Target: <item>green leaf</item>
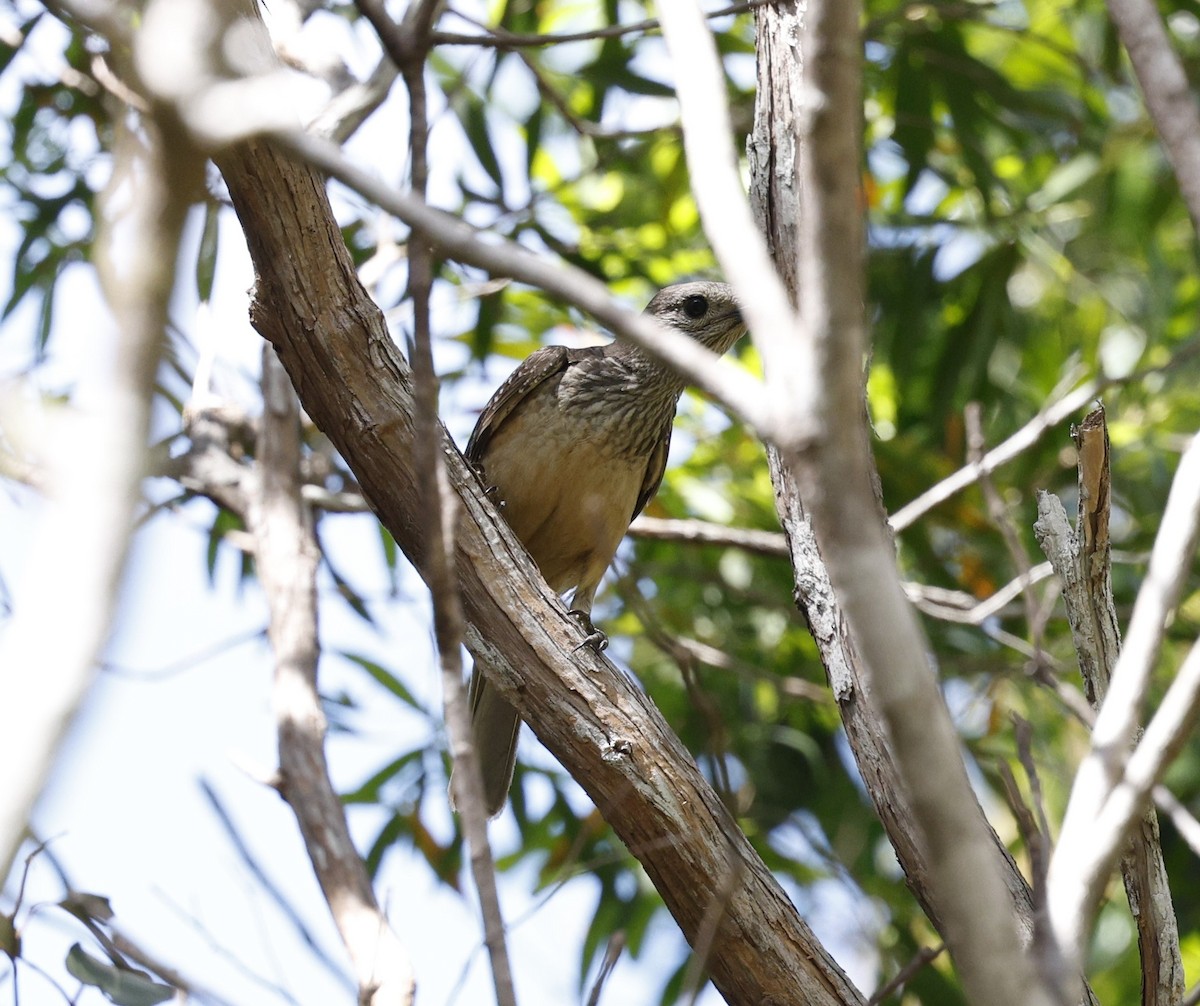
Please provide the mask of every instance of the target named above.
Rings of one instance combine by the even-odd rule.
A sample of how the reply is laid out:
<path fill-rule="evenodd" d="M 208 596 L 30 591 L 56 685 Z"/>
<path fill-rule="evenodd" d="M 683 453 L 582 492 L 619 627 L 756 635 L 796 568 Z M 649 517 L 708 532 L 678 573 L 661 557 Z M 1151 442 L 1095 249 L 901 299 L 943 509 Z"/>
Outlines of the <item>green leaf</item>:
<path fill-rule="evenodd" d="M 376 837 L 364 858 L 364 863 L 370 876 L 375 877 L 385 854 L 407 831 L 407 823 L 405 818 L 398 814 L 393 814 L 385 824 Z"/>
<path fill-rule="evenodd" d="M 196 262 L 196 281 L 198 297 L 203 302 L 210 301 L 212 294 L 218 248 L 220 207 L 215 203 L 208 203 L 205 209 L 205 217 Z"/>
<path fill-rule="evenodd" d="M 326 567 L 334 581 L 335 587 L 338 594 L 343 600 L 359 617 L 372 626 L 376 624 L 364 598 L 353 586 L 334 566 L 328 553 L 322 549 Z"/>
<path fill-rule="evenodd" d="M 504 186 L 501 168 L 493 148 L 489 132 L 487 118 L 483 105 L 478 101 L 473 99 L 465 103 L 460 116 L 465 133 L 481 165 L 500 190 Z"/>
<path fill-rule="evenodd" d="M 419 748 L 404 754 L 390 762 L 367 779 L 355 790 L 342 796 L 342 803 L 347 804 L 374 804 L 380 802 L 383 788 L 407 767 L 415 763 L 419 765 L 424 754 L 424 748 Z"/>
<path fill-rule="evenodd" d="M 526 172 L 528 177 L 533 178 L 533 164 L 541 145 L 545 106 L 539 103 L 526 121 L 525 126 L 526 154 Z"/>
<path fill-rule="evenodd" d="M 390 531 L 381 523 L 377 523 L 381 549 L 388 574 L 390 591 L 393 597 L 399 592 L 399 580 L 397 574 L 397 568 L 400 552 L 396 542 Z"/>
<path fill-rule="evenodd" d="M 379 663 L 363 655 L 344 651 L 338 651 L 340 656 L 364 669 L 371 678 L 404 703 L 424 715 L 429 716 L 429 711 L 394 674 Z"/>
<path fill-rule="evenodd" d="M 229 532 L 245 530 L 244 524 L 238 515 L 219 507 L 209 530 L 206 557 L 206 568 L 211 586 L 215 583 L 215 569 L 220 547 Z M 252 556 L 237 549 L 240 559 L 240 580 L 244 581 L 250 575 L 252 568 Z"/>
<path fill-rule="evenodd" d="M 105 962 L 91 956 L 77 943 L 70 948 L 65 962 L 68 972 L 84 984 L 98 988 L 115 1006 L 154 1006 L 173 997 L 176 991 L 170 986 L 157 982 L 144 973 Z"/>
<path fill-rule="evenodd" d="M 108 898 L 104 896 L 85 892 L 72 892 L 68 897 L 59 902 L 60 907 L 85 923 L 90 921 L 106 923 L 113 919 L 114 913 Z"/>
<path fill-rule="evenodd" d="M 897 74 L 894 140 L 900 147 L 908 166 L 904 189 L 905 195 L 911 191 L 921 173 L 928 167 L 928 156 L 934 142 L 934 120 L 929 72 L 919 48 L 914 47 L 908 39 L 897 50 L 895 58 Z"/>

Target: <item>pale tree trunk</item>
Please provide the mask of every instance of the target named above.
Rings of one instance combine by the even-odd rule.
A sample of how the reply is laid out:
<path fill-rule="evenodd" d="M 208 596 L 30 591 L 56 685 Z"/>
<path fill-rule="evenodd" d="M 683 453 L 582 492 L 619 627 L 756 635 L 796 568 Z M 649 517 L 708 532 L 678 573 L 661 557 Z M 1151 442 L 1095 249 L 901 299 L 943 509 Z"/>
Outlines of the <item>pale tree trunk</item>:
<path fill-rule="evenodd" d="M 931 875 L 930 834 L 922 828 L 885 719 L 871 696 L 871 680 L 854 632 L 885 608 L 863 619 L 862 590 L 836 590 L 821 548 L 852 549 L 883 526 L 884 513 L 871 499 L 860 506 L 860 527 L 826 527 L 819 536 L 800 487 L 819 500 L 834 486 L 847 490 L 832 506 L 841 510 L 850 496 L 877 495 L 876 476 L 870 465 L 869 482 L 845 482 L 819 470 L 843 464 L 843 459 L 805 445 L 789 457 L 774 445 L 767 448 L 779 516 L 787 536 L 794 570 L 795 595 L 821 653 L 858 768 L 916 899 L 952 950 L 960 940 L 953 919 L 969 912 L 969 905 L 951 903 Z M 823 200 L 836 199 L 835 175 L 812 164 L 813 152 L 805 148 L 823 127 L 819 123 L 801 132 L 796 125 L 819 118 L 818 106 L 856 138 L 862 102 L 828 112 L 830 68 L 805 65 L 803 41 L 817 31 L 796 3 L 766 4 L 757 10 L 758 84 L 754 129 L 747 146 L 751 169 L 751 199 L 759 228 L 768 241 L 779 278 L 803 317 L 806 299 L 832 299 L 829 315 L 844 328 L 862 324 L 862 266 L 852 253 L 821 294 L 813 263 L 800 256 L 824 258 L 820 235 L 805 241 L 804 213 Z M 968 805 L 958 808 L 975 819 L 974 832 L 984 840 L 977 854 L 991 860 L 1015 917 L 1021 944 L 1028 949 L 1035 935 L 1033 894 L 1001 839 L 987 823 L 969 785 L 956 787 Z M 847 430 L 866 456 L 865 399 L 841 400 L 842 412 L 819 416 L 821 446 L 844 444 Z M 857 569 L 860 580 L 883 581 L 897 576 L 890 541 Z M 834 52 L 818 51 L 816 58 L 830 64 L 862 49 L 854 31 L 842 39 L 817 39 Z M 860 175 L 861 147 L 856 141 L 844 146 L 839 185 Z M 863 223 L 855 216 L 840 221 L 840 241 L 852 248 L 859 245 Z M 1001 907 L 980 896 L 976 911 L 994 913 Z M 960 968 L 987 970 L 988 961 L 957 961 Z M 827 336 L 836 342 L 850 340 L 849 331 L 837 330 Z M 925 705 L 941 704 L 935 690 L 927 687 Z M 820 266 L 835 273 L 839 263 L 831 257 Z M 1085 982 L 1082 1002 L 1096 1001 Z M 808 6 L 810 18 L 825 5 Z M 862 365 L 852 357 L 846 366 Z M 851 594 L 849 612 L 843 602 Z"/>

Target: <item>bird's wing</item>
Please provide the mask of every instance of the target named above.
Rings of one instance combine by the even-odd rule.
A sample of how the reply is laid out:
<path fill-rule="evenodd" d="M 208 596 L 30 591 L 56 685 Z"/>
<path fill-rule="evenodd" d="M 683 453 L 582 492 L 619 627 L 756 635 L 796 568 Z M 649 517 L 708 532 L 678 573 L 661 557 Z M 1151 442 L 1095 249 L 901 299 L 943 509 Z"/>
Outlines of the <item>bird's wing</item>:
<path fill-rule="evenodd" d="M 465 456 L 474 464 L 478 464 L 486 452 L 489 441 L 516 407 L 545 382 L 558 376 L 573 364 L 585 359 L 604 354 L 605 346 L 575 348 L 553 345 L 538 349 L 523 361 L 493 395 L 481 413 L 467 445 Z"/>
<path fill-rule="evenodd" d="M 647 461 L 647 465 L 642 487 L 630 520 L 638 516 L 656 492 L 664 476 L 673 427 L 674 411 L 673 409 L 661 432 Z"/>

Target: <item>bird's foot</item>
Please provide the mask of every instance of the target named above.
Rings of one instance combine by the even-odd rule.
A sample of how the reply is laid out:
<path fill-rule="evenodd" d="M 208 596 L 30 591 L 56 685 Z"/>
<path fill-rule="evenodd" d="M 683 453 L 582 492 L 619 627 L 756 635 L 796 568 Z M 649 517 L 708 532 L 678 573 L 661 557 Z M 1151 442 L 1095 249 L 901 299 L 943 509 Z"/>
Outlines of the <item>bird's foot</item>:
<path fill-rule="evenodd" d="M 572 609 L 567 613 L 577 621 L 582 631 L 586 633 L 585 637 L 572 651 L 576 652 L 586 646 L 590 647 L 598 653 L 607 648 L 608 638 L 606 634 L 595 627 L 588 613 L 577 609 Z"/>

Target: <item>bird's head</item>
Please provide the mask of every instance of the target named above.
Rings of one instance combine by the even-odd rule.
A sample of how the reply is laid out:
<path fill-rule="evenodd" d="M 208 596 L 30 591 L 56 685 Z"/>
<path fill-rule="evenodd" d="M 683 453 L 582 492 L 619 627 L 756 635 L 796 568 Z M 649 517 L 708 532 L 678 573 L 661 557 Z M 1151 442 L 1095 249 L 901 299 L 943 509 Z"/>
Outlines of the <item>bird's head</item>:
<path fill-rule="evenodd" d="M 746 331 L 746 326 L 731 285 L 717 282 L 698 281 L 672 285 L 660 290 L 647 305 L 645 312 L 666 325 L 692 337 L 719 355 L 727 352 Z"/>

